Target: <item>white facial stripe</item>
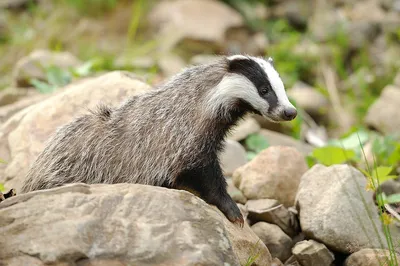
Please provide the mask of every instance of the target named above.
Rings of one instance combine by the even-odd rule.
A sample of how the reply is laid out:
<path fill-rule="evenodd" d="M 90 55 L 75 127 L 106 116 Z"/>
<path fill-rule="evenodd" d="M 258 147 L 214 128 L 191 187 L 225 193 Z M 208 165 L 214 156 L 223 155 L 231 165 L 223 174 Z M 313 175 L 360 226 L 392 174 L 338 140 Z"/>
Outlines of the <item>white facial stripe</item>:
<path fill-rule="evenodd" d="M 227 57 L 230 61 L 238 59 L 247 59 L 250 57 L 243 55 L 233 55 L 228 57 Z"/>
<path fill-rule="evenodd" d="M 230 74 L 225 76 L 217 86 L 211 91 L 206 99 L 206 110 L 213 115 L 218 115 L 218 111 L 222 110 L 225 112 L 224 116 L 228 116 L 229 107 L 235 100 L 240 99 L 244 100 L 261 113 L 261 114 L 266 115 L 269 107 L 268 103 L 263 99 L 260 96 L 256 88 L 251 81 L 242 75 L 236 74 Z"/>
<path fill-rule="evenodd" d="M 259 63 L 266 73 L 268 77 L 272 87 L 277 97 L 278 101 L 278 106 L 280 106 L 283 108 L 294 108 L 294 107 L 289 101 L 285 90 L 284 85 L 278 73 L 272 65 L 268 62 L 263 59 L 254 57 L 251 58 L 258 63 Z"/>

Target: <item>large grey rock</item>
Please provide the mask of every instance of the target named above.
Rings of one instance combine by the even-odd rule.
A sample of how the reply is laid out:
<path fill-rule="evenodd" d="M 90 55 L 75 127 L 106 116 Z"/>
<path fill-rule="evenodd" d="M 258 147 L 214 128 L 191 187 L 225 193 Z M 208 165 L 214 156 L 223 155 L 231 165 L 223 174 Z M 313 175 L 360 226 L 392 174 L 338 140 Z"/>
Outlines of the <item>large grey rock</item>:
<path fill-rule="evenodd" d="M 293 254 L 298 262 L 303 266 L 330 266 L 334 260 L 334 254 L 328 250 L 326 246 L 313 240 L 305 240 L 300 242 L 296 243 L 292 250 Z"/>
<path fill-rule="evenodd" d="M 4 123 L 0 128 L 0 154 L 1 158 L 8 162 L 5 164 L 0 164 L 0 183 L 2 183 L 8 188 L 15 188 L 18 192 L 24 178 L 30 166 L 44 147 L 45 143 L 58 127 L 73 120 L 76 117 L 84 113 L 89 109 L 95 108 L 101 102 L 115 106 L 130 96 L 150 90 L 150 86 L 134 78 L 127 72 L 114 71 L 95 78 L 89 78 L 72 84 L 62 89 L 50 97 L 26 108 L 15 114 Z"/>
<path fill-rule="evenodd" d="M 297 217 L 294 213 L 290 211 L 276 200 L 270 199 L 259 199 L 257 200 L 249 200 L 245 203 L 249 214 L 248 217 L 253 223 L 261 221 L 277 225 L 288 235 L 292 238 L 300 232 L 300 228 Z"/>
<path fill-rule="evenodd" d="M 308 167 L 302 154 L 292 147 L 276 146 L 272 146 L 259 153 L 253 160 L 236 170 L 232 176 L 235 186 L 241 190 L 247 199 L 262 199 L 264 198 L 275 199 L 287 207 L 293 206 L 301 175 L 306 172 Z"/>
<path fill-rule="evenodd" d="M 43 263 L 80 263 L 84 261 L 89 265 L 95 265 L 100 259 L 111 264 L 107 265 L 239 265 L 251 255 L 251 248 L 259 240 L 247 224 L 243 229 L 229 222 L 217 208 L 209 205 L 199 198 L 185 191 L 133 184 L 98 185 L 72 184 L 63 187 L 23 194 L 6 200 L 0 204 L 0 264 L 10 265 L 9 262 L 19 258 L 25 261 L 26 265 L 43 265 Z M 272 259 L 266 247 L 262 243 L 258 245 L 260 255 L 255 264 L 269 266 Z"/>
<path fill-rule="evenodd" d="M 296 199 L 296 206 L 299 212 L 300 223 L 303 233 L 308 237 L 323 243 L 330 249 L 345 253 L 351 253 L 359 250 L 363 248 L 371 248 L 382 247 L 378 238 L 384 239 L 381 222 L 378 216 L 376 207 L 373 202 L 372 191 L 366 191 L 367 180 L 359 171 L 352 167 L 347 165 L 336 165 L 328 167 L 318 164 L 314 166 L 302 176 Z"/>
<path fill-rule="evenodd" d="M 350 255 L 346 260 L 344 264 L 344 266 L 375 266 L 392 265 L 389 261 L 390 255 L 388 250 L 374 249 L 362 249 Z M 397 254 L 397 260 L 399 263 L 400 259 L 400 255 Z"/>
<path fill-rule="evenodd" d="M 46 80 L 46 68 L 53 66 L 65 70 L 67 70 L 72 67 L 76 67 L 80 65 L 81 61 L 76 58 L 75 56 L 68 52 L 55 52 L 44 50 L 36 50 L 27 56 L 21 59 L 17 62 L 13 72 L 14 85 L 18 87 L 31 87 L 30 81 L 31 79 Z"/>
<path fill-rule="evenodd" d="M 255 233 L 263 242 L 267 247 L 272 257 L 276 257 L 282 261 L 284 261 L 291 256 L 292 239 L 288 236 L 276 225 L 263 222 L 259 222 L 251 226 L 251 228 Z"/>
<path fill-rule="evenodd" d="M 164 42 L 167 47 L 163 48 L 168 50 L 177 45 L 185 43 L 192 47 L 197 46 L 199 51 L 212 51 L 215 49 L 221 49 L 225 41 L 225 35 L 230 28 L 244 27 L 244 21 L 241 15 L 234 9 L 220 1 L 208 0 L 176 0 L 172 1 L 160 1 L 150 12 L 148 18 L 150 25 L 159 36 L 165 36 Z"/>
<path fill-rule="evenodd" d="M 379 98 L 372 104 L 368 110 L 365 120 L 366 126 L 372 127 L 381 132 L 385 134 L 390 134 L 400 132 L 400 117 L 398 114 L 398 105 L 400 101 L 400 88 L 390 85 L 384 88 Z"/>

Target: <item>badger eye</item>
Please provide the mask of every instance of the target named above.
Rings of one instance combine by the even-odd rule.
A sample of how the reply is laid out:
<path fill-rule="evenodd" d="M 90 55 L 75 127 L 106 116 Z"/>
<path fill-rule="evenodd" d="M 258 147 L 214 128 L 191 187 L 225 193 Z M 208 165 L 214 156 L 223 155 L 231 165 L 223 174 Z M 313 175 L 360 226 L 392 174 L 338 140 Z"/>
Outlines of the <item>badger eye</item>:
<path fill-rule="evenodd" d="M 264 95 L 268 93 L 268 89 L 267 88 L 263 88 L 262 90 L 261 88 L 261 94 Z"/>

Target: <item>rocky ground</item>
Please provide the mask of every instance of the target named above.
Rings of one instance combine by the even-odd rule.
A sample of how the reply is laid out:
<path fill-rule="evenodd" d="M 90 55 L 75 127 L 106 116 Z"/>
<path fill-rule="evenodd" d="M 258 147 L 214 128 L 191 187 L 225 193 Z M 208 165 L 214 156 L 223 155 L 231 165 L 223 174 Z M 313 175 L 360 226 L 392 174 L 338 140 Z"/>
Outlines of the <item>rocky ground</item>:
<path fill-rule="evenodd" d="M 400 200 L 394 200 L 400 193 L 400 140 L 397 135 L 400 131 L 400 120 L 397 109 L 400 99 L 400 77 L 398 56 L 400 52 L 400 2 L 396 0 L 372 0 L 328 1 L 320 0 L 244 1 L 193 0 L 149 1 L 141 13 L 134 13 L 140 6 L 125 0 L 95 16 L 82 16 L 72 8 L 44 0 L 33 2 L 0 0 L 0 51 L 5 53 L 0 68 L 0 123 L 0 157 L 5 163 L 0 164 L 0 190 L 16 189 L 17 195 L 0 202 L 0 265 L 266 265 L 319 266 L 398 265 L 400 261 Z M 179 71 L 188 64 L 200 64 L 214 59 L 216 54 L 247 53 L 254 55 L 272 55 L 287 87 L 287 93 L 299 109 L 299 117 L 292 123 L 272 124 L 257 115 L 247 116 L 228 136 L 225 150 L 220 155 L 230 194 L 238 204 L 247 222 L 242 230 L 231 224 L 219 210 L 188 192 L 133 184 L 99 185 L 74 184 L 59 188 L 18 195 L 24 176 L 52 133 L 59 127 L 101 102 L 116 105 L 129 96 L 146 91 Z M 393 201 L 381 201 L 380 187 Z M 367 163 L 375 163 L 376 174 L 369 172 Z M 140 16 L 141 24 L 135 28 L 135 20 L 130 17 Z M 136 42 L 126 44 L 126 33 Z M 23 32 L 24 40 L 19 40 L 22 26 L 27 27 Z M 39 35 L 44 24 L 49 30 Z M 85 5 L 79 5 L 75 3 L 85 14 Z"/>

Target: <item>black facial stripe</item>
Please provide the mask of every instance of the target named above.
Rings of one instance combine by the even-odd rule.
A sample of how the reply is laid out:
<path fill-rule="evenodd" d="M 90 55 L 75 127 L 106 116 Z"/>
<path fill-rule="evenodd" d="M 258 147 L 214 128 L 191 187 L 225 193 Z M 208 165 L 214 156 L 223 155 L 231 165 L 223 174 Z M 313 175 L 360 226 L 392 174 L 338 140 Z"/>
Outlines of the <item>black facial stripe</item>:
<path fill-rule="evenodd" d="M 278 99 L 274 90 L 273 90 L 267 75 L 263 68 L 259 64 L 250 58 L 246 59 L 240 58 L 239 59 L 235 59 L 229 62 L 229 72 L 243 75 L 251 81 L 257 89 L 259 95 L 267 101 L 269 105 L 269 111 L 275 108 L 278 104 Z M 266 88 L 268 90 L 267 94 L 262 94 L 261 91 Z"/>
<path fill-rule="evenodd" d="M 272 89 L 262 98 L 266 99 L 269 104 L 269 107 L 268 112 L 270 112 L 278 106 L 278 99 L 276 94 L 274 90 Z"/>

